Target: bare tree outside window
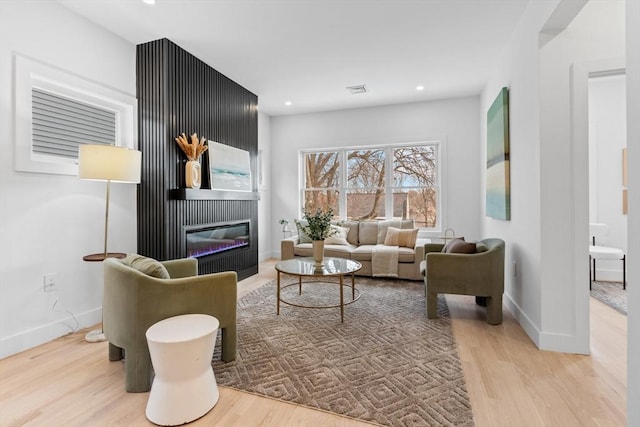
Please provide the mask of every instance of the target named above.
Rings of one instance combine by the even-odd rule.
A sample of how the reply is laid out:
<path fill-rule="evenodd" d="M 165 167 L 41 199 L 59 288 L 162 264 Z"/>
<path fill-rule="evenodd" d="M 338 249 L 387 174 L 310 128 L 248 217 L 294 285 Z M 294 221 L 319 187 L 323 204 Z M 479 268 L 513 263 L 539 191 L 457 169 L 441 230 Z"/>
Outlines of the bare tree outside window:
<path fill-rule="evenodd" d="M 369 220 L 390 218 L 413 219 L 418 227 L 435 228 L 438 224 L 438 202 L 439 194 L 438 169 L 438 143 L 405 146 L 384 146 L 328 151 L 310 152 L 304 154 L 305 179 L 303 193 L 304 202 L 303 208 L 310 211 L 333 209 L 337 218 L 360 220 Z M 342 170 L 341 158 L 345 160 L 346 168 Z M 392 182 L 388 182 L 386 173 L 389 173 Z M 385 211 L 388 205 L 393 212 Z M 340 205 L 346 212 L 340 212 Z"/>
<path fill-rule="evenodd" d="M 402 211 L 401 218 L 409 218 L 414 219 L 416 225 L 429 228 L 435 227 L 437 223 L 437 167 L 436 163 L 437 155 L 436 146 L 426 146 L 404 147 L 394 149 L 393 172 L 394 182 L 393 186 L 394 198 L 394 217 L 398 216 L 395 212 Z M 405 197 L 397 197 L 402 194 Z M 402 205 L 396 207 L 397 203 Z"/>
<path fill-rule="evenodd" d="M 385 191 L 385 150 L 381 149 L 347 151 L 347 217 L 356 220 L 370 220 L 378 218 L 385 218 L 385 205 L 384 201 Z"/>
<path fill-rule="evenodd" d="M 304 154 L 305 174 L 304 210 L 308 212 L 315 212 L 319 209 L 325 211 L 332 208 L 337 218 L 339 218 L 339 188 L 340 164 L 338 152 L 318 152 Z"/>

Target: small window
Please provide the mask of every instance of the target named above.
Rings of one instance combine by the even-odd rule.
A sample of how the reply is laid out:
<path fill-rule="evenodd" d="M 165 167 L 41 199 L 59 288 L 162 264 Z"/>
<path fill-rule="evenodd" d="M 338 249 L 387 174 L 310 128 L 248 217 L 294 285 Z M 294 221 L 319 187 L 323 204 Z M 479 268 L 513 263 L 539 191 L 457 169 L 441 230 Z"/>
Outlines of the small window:
<path fill-rule="evenodd" d="M 136 98 L 121 93 L 113 89 L 96 84 L 60 70 L 21 56 L 16 56 L 16 99 L 15 112 L 16 134 L 16 158 L 15 169 L 19 171 L 76 175 L 77 169 L 78 147 L 84 144 L 94 144 L 113 145 L 134 148 L 135 116 Z"/>

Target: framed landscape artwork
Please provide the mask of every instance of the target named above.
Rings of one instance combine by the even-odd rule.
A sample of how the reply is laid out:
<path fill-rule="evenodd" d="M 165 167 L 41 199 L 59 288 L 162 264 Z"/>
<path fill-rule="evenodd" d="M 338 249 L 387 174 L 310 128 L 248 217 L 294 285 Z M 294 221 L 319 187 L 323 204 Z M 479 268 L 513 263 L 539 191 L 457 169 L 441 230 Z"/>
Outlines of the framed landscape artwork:
<path fill-rule="evenodd" d="M 486 215 L 497 219 L 510 220 L 510 170 L 509 147 L 509 123 L 508 88 L 504 86 L 487 112 L 487 160 L 486 183 Z"/>
<path fill-rule="evenodd" d="M 244 150 L 222 144 L 212 141 L 208 141 L 209 151 L 209 158 L 211 189 L 220 190 L 252 191 L 250 157 L 250 153 Z"/>

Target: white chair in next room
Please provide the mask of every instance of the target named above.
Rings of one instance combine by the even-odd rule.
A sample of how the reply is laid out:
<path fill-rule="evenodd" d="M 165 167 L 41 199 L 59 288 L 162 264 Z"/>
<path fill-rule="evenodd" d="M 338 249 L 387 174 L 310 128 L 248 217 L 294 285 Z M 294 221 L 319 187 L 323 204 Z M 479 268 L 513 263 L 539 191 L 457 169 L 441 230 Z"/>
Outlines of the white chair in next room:
<path fill-rule="evenodd" d="M 608 227 L 606 224 L 598 223 L 591 223 L 590 228 L 591 244 L 589 247 L 590 269 L 590 290 L 593 281 L 596 281 L 596 260 L 621 260 L 623 264 L 622 266 L 623 278 L 623 290 L 626 290 L 626 255 L 622 249 L 605 246 L 600 246 L 596 244 L 596 239 L 600 239 L 608 235 Z"/>

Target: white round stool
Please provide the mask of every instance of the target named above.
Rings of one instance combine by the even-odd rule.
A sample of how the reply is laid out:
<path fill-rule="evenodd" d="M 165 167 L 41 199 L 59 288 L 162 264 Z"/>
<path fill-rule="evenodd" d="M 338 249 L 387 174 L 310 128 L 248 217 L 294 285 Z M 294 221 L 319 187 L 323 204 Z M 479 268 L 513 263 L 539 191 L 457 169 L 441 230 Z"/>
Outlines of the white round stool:
<path fill-rule="evenodd" d="M 214 407 L 220 396 L 211 364 L 219 322 L 215 317 L 202 314 L 190 314 L 167 318 L 152 325 L 145 333 L 155 374 L 146 408 L 146 417 L 155 424 L 167 426 L 181 425 L 201 417 Z"/>

